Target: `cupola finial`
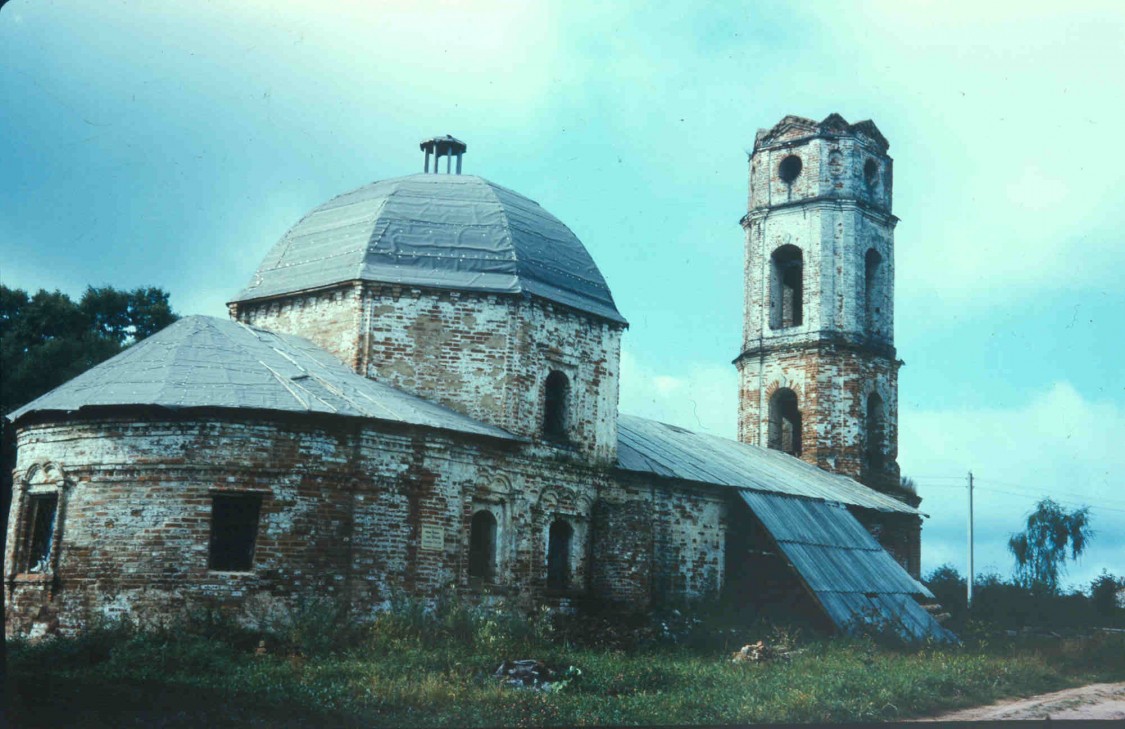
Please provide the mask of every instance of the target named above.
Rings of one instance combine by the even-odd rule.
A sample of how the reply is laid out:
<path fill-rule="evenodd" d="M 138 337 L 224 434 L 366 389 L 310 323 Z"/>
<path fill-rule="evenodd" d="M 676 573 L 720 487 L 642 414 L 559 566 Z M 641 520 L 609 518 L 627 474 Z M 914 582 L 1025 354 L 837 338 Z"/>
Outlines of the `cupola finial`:
<path fill-rule="evenodd" d="M 447 159 L 447 166 L 446 173 L 451 173 L 452 159 L 456 156 L 456 174 L 461 174 L 462 156 L 467 150 L 467 144 L 449 135 L 444 136 L 435 136 L 420 143 L 420 149 L 425 152 L 424 173 L 430 173 L 429 165 L 431 154 L 434 154 L 434 173 L 439 173 L 439 159 L 444 155 Z"/>

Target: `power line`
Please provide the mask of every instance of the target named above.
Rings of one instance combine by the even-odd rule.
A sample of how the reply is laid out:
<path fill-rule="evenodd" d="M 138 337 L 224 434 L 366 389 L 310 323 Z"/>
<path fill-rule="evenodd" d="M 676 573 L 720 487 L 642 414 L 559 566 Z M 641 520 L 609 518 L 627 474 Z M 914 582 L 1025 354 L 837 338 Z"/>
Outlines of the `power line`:
<path fill-rule="evenodd" d="M 1079 499 L 1091 499 L 1095 498 L 1100 502 L 1108 501 L 1104 498 L 1099 496 L 1093 496 L 1067 491 L 1062 491 L 1051 488 L 1041 488 L 1040 490 L 1053 494 L 1059 494 L 1073 497 Z M 993 478 L 979 479 L 978 477 L 977 481 L 982 481 L 1020 488 L 1027 488 L 1031 489 L 1036 487 L 1030 487 L 1020 484 L 998 480 Z M 1125 507 L 1125 501 L 1112 499 L 1108 499 L 1109 503 L 1119 504 Z"/>
<path fill-rule="evenodd" d="M 1001 493 L 1014 496 L 1027 497 L 1031 495 L 1025 492 L 1018 492 L 988 487 L 982 490 L 994 493 Z M 1059 498 L 1054 500 L 1066 505 L 1087 507 L 1090 504 L 1070 499 L 1063 499 Z M 1121 509 L 1099 505 L 1095 507 L 1089 507 L 1098 511 L 1108 511 L 1121 513 L 1125 513 L 1125 509 Z"/>
<path fill-rule="evenodd" d="M 1029 487 L 1011 482 L 1004 482 L 993 479 L 981 479 L 974 477 L 975 483 L 974 489 L 992 493 L 997 493 L 1028 498 L 1034 498 L 1035 492 L 1045 492 L 1052 498 L 1061 503 L 1072 506 L 1089 506 L 1092 510 L 1125 513 L 1125 508 L 1114 508 L 1119 505 L 1125 507 L 1125 502 L 1109 499 L 1108 503 L 1114 506 L 1105 505 L 1106 499 L 1099 497 L 1093 498 L 1072 492 L 1059 491 L 1048 488 Z M 927 477 L 927 481 L 938 478 L 947 479 L 955 478 L 963 483 L 957 484 L 947 484 L 916 482 L 919 487 L 934 488 L 959 489 L 966 488 L 964 483 L 965 477 Z M 987 483 L 1000 483 L 1022 489 L 1026 491 L 1015 491 L 988 486 L 978 485 L 983 481 Z M 1069 496 L 1072 498 L 1058 498 L 1057 495 Z M 1095 500 L 1094 504 L 1088 503 Z"/>

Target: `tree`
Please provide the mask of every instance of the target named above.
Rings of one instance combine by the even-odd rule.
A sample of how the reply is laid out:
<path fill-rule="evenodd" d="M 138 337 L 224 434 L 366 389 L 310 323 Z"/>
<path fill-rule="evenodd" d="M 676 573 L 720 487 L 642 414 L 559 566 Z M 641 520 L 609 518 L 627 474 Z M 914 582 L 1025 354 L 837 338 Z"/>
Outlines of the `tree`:
<path fill-rule="evenodd" d="M 966 580 L 953 565 L 946 563 L 936 568 L 925 577 L 925 583 L 934 594 L 935 598 L 945 609 L 958 616 L 965 612 L 966 604 Z"/>
<path fill-rule="evenodd" d="M 1099 576 L 1092 581 L 1090 587 L 1090 603 L 1097 614 L 1103 617 L 1113 617 L 1119 609 L 1118 602 L 1118 594 L 1121 590 L 1125 590 L 1125 578 L 1119 579 L 1103 568 Z"/>
<path fill-rule="evenodd" d="M 32 297 L 25 291 L 0 285 L 0 370 L 4 375 L 0 382 L 0 413 L 7 413 L 118 353 L 127 346 L 158 331 L 178 318 L 169 306 L 167 293 L 158 288 L 138 288 L 131 291 L 88 287 L 79 302 L 75 302 L 64 293 L 41 290 Z"/>
<path fill-rule="evenodd" d="M 1051 594 L 1057 594 L 1059 590 L 1059 577 L 1066 572 L 1067 555 L 1069 546 L 1070 559 L 1076 559 L 1084 552 L 1088 542 L 1094 533 L 1090 526 L 1090 508 L 1085 506 L 1069 512 L 1050 498 L 1044 498 L 1037 504 L 1036 508 L 1028 517 L 1025 531 L 1011 535 L 1008 546 L 1016 561 L 1016 579 L 1023 586 L 1029 589 L 1043 590 Z"/>
<path fill-rule="evenodd" d="M 40 291 L 31 297 L 26 291 L 0 285 L 0 416 L 8 413 L 116 354 L 129 345 L 158 331 L 179 318 L 169 306 L 167 293 L 158 288 L 138 288 L 131 291 L 89 287 L 77 303 L 61 292 Z M 14 430 L 5 418 L 0 417 L 0 526 L 6 535 L 16 452 Z M 0 643 L 0 675 L 6 674 L 6 653 Z M 0 623 L 4 622 L 3 606 L 0 602 Z"/>

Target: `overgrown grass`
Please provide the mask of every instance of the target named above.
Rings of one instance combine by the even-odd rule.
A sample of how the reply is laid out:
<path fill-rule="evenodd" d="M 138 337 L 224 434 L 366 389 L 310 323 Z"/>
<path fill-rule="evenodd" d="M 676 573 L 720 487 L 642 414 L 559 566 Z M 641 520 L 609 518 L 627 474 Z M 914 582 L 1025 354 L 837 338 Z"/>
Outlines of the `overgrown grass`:
<path fill-rule="evenodd" d="M 761 722 L 844 722 L 891 720 L 1069 686 L 1088 681 L 1125 678 L 1125 636 L 1110 633 L 1070 639 L 1022 638 L 961 646 L 885 647 L 870 639 L 800 640 L 790 659 L 754 664 L 732 664 L 729 652 L 699 643 L 643 642 L 627 651 L 573 638 L 576 633 L 540 614 L 528 617 L 509 610 L 478 608 L 453 601 L 429 611 L 403 600 L 372 624 L 359 626 L 329 606 L 306 606 L 258 634 L 215 617 L 143 630 L 127 624 L 101 625 L 77 638 L 11 643 L 10 664 L 15 690 L 14 714 L 27 726 L 487 726 L 709 724 Z M 582 674 L 561 691 L 550 693 L 504 687 L 492 674 L 503 659 L 536 658 L 556 667 L 577 666 Z M 784 638 L 762 628 L 765 641 Z M 256 649 L 263 639 L 270 648 L 263 656 Z"/>

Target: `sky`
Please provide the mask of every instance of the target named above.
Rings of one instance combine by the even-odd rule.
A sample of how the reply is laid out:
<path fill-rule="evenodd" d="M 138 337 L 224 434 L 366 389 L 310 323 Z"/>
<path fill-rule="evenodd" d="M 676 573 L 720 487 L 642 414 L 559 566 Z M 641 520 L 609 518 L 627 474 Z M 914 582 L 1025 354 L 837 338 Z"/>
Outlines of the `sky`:
<path fill-rule="evenodd" d="M 890 142 L 895 165 L 896 347 L 905 364 L 900 373 L 900 464 L 924 498 L 923 573 L 947 562 L 966 572 L 967 472 L 974 473 L 976 569 L 1008 576 L 1014 565 L 1004 546 L 1042 496 L 1051 496 L 1068 508 L 1090 505 L 1096 537 L 1063 582 L 1084 586 L 1103 569 L 1125 576 L 1125 278 L 1125 148 L 1117 138 L 1125 107 L 1125 5 L 1120 3 L 950 2 L 536 2 L 63 2 L 12 0 L 0 8 L 0 279 L 7 286 L 81 293 L 88 286 L 163 286 L 178 313 L 221 316 L 275 241 L 310 208 L 367 182 L 421 171 L 420 139 L 449 133 L 469 143 L 463 169 L 528 195 L 570 226 L 591 252 L 630 325 L 623 344 L 621 410 L 733 438 L 738 397 L 733 360 L 740 346 L 748 152 L 756 131 L 792 114 L 820 119 L 836 111 L 852 122 L 871 118 Z"/>

